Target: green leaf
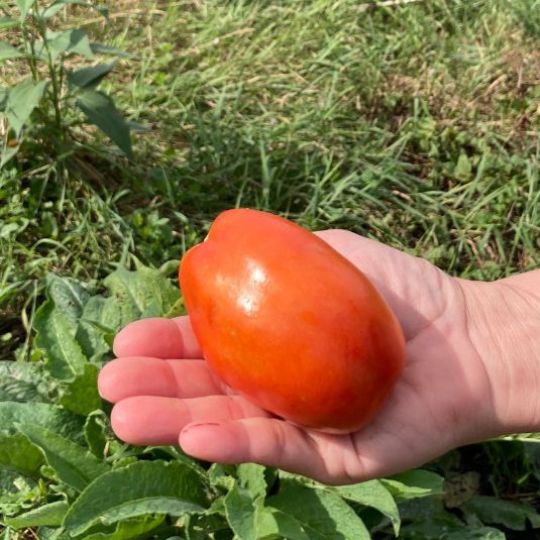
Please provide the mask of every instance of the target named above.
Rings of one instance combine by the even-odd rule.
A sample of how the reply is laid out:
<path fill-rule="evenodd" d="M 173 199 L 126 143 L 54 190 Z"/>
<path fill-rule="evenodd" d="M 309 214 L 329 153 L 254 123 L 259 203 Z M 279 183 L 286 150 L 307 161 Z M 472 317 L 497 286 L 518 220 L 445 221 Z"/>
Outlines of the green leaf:
<path fill-rule="evenodd" d="M 267 504 L 281 511 L 299 522 L 311 540 L 325 540 L 329 538 L 340 538 L 344 540 L 370 540 L 370 535 L 363 522 L 350 506 L 336 493 L 307 487 L 296 481 L 284 478 L 281 482 L 281 490 L 279 494 L 267 500 Z"/>
<path fill-rule="evenodd" d="M 12 147 L 5 147 L 2 151 L 0 159 L 0 169 L 2 169 L 6 163 L 7 163 L 18 153 L 20 146 L 20 144 L 16 145 L 18 146 Z"/>
<path fill-rule="evenodd" d="M 97 387 L 97 380 L 99 369 L 96 365 L 90 364 L 86 364 L 83 369 L 83 373 L 77 376 L 66 386 L 65 391 L 59 403 L 66 409 L 85 416 L 101 407 L 102 401 L 99 395 Z"/>
<path fill-rule="evenodd" d="M 265 467 L 260 465 L 247 463 L 238 465 L 237 472 L 238 480 L 240 487 L 247 489 L 253 499 L 260 497 L 264 498 L 266 496 L 267 486 L 265 475 Z"/>
<path fill-rule="evenodd" d="M 203 511 L 208 503 L 204 487 L 199 476 L 189 468 L 177 462 L 147 461 L 140 461 L 104 474 L 91 483 L 73 504 L 64 520 L 64 526 L 72 536 L 82 534 L 95 524 L 100 523 L 107 525 L 131 518 L 151 514 L 179 516 L 189 513 Z"/>
<path fill-rule="evenodd" d="M 112 62 L 107 64 L 98 64 L 94 66 L 83 68 L 73 71 L 68 74 L 68 80 L 71 85 L 81 89 L 86 89 L 90 88 L 93 89 L 98 86 L 105 76 L 113 70 L 116 62 Z"/>
<path fill-rule="evenodd" d="M 9 435 L 4 433 L 0 433 L 0 466 L 30 476 L 35 476 L 44 462 L 41 452 L 23 436 L 20 434 Z"/>
<path fill-rule="evenodd" d="M 19 433 L 15 426 L 17 424 L 25 425 L 34 423 L 39 425 L 64 437 L 77 443 L 83 443 L 84 441 L 82 430 L 84 423 L 84 419 L 77 415 L 56 406 L 43 403 L 30 403 L 0 402 L 0 433 L 11 434 Z"/>
<path fill-rule="evenodd" d="M 82 0 L 57 0 L 49 6 L 43 10 L 39 11 L 39 16 L 44 19 L 50 18 L 57 14 L 61 9 L 67 5 L 77 5 L 82 6 L 93 9 L 105 17 L 107 17 L 108 11 L 106 7 L 98 5 Z"/>
<path fill-rule="evenodd" d="M 131 539 L 146 537 L 146 534 L 161 525 L 165 519 L 163 515 L 159 515 L 157 516 L 147 516 L 130 520 L 119 522 L 113 532 L 98 532 L 91 534 L 84 535 L 84 540 L 133 540 Z"/>
<path fill-rule="evenodd" d="M 103 458 L 107 441 L 107 434 L 108 418 L 103 411 L 95 411 L 88 416 L 85 422 L 84 433 L 86 443 L 94 455 L 99 458 Z"/>
<path fill-rule="evenodd" d="M 25 402 L 46 402 L 52 399 L 52 393 L 54 389 L 53 383 L 47 379 L 40 366 L 32 363 L 9 361 L 0 361 L 0 401 Z"/>
<path fill-rule="evenodd" d="M 38 309 L 34 321 L 34 327 L 37 332 L 36 345 L 45 352 L 47 359 L 47 367 L 53 376 L 62 380 L 71 380 L 77 376 L 83 375 L 86 360 L 79 345 L 74 337 L 75 328 L 69 317 L 54 306 L 53 301 L 49 300 Z"/>
<path fill-rule="evenodd" d="M 380 481 L 376 480 L 372 480 L 358 484 L 334 488 L 340 496 L 347 500 L 353 501 L 377 510 L 390 519 L 394 529 L 395 535 L 399 536 L 400 521 L 399 510 L 392 496 Z"/>
<path fill-rule="evenodd" d="M 303 526 L 292 516 L 274 508 L 268 507 L 262 507 L 258 512 L 256 518 L 257 528 L 257 538 L 264 539 L 271 539 L 282 538 L 290 540 L 310 540 L 310 536 L 306 532 Z"/>
<path fill-rule="evenodd" d="M 483 496 L 475 496 L 461 507 L 462 511 L 475 515 L 482 522 L 492 524 L 502 525 L 513 530 L 526 530 L 528 520 L 534 528 L 540 528 L 540 516 L 534 507 L 521 503 L 499 499 L 495 497 Z"/>
<path fill-rule="evenodd" d="M 53 301 L 56 308 L 63 312 L 70 321 L 75 324 L 82 314 L 84 307 L 90 296 L 88 292 L 80 282 L 72 278 L 60 277 L 50 273 L 46 275 L 47 291 L 49 298 Z"/>
<path fill-rule="evenodd" d="M 256 521 L 255 508 L 251 497 L 235 483 L 232 488 L 223 500 L 227 520 L 231 528 L 239 540 L 250 540 L 258 538 L 256 531 Z"/>
<path fill-rule="evenodd" d="M 130 133 L 129 127 L 109 96 L 103 93 L 92 90 L 88 90 L 80 94 L 79 98 L 76 103 L 89 121 L 100 129 L 122 150 L 127 157 L 132 158 L 133 156 Z"/>
<path fill-rule="evenodd" d="M 135 56 L 120 49 L 102 44 L 93 42 L 91 45 L 91 50 L 96 54 L 104 54 L 114 56 L 129 58 L 134 58 Z"/>
<path fill-rule="evenodd" d="M 17 5 L 19 8 L 21 16 L 21 20 L 25 18 L 29 12 L 35 2 L 35 0 L 16 0 Z"/>
<path fill-rule="evenodd" d="M 19 58 L 23 56 L 23 53 L 16 48 L 7 43 L 0 41 L 0 62 L 5 60 Z"/>
<path fill-rule="evenodd" d="M 0 87 L 0 112 L 4 112 L 7 102 L 9 91 L 8 89 L 4 87 Z"/>
<path fill-rule="evenodd" d="M 52 57 L 53 62 L 62 54 L 76 54 L 82 56 L 87 59 L 93 59 L 94 55 L 91 49 L 89 40 L 85 31 L 78 28 L 57 32 L 48 31 L 47 37 L 48 46 Z M 44 44 L 41 44 L 42 50 L 40 51 L 42 55 L 45 48 Z"/>
<path fill-rule="evenodd" d="M 465 153 L 461 153 L 458 159 L 456 166 L 454 170 L 454 174 L 458 179 L 463 180 L 467 180 L 471 178 L 472 172 L 472 165 L 470 160 Z"/>
<path fill-rule="evenodd" d="M 6 525 L 15 529 L 43 526 L 60 526 L 69 507 L 68 503 L 64 501 L 57 501 L 36 508 L 12 518 L 6 518 L 5 521 Z"/>
<path fill-rule="evenodd" d="M 19 25 L 21 23 L 15 19 L 11 17 L 7 16 L 3 16 L 1 17 L 0 18 L 0 30 L 5 30 Z"/>
<path fill-rule="evenodd" d="M 76 330 L 75 337 L 81 347 L 84 354 L 90 361 L 100 365 L 106 358 L 110 352 L 111 348 L 110 344 L 114 337 L 114 328 L 107 326 L 115 321 L 118 317 L 113 317 L 113 321 L 107 320 L 104 315 L 104 309 L 107 302 L 106 299 L 100 296 L 93 296 L 85 304 Z"/>
<path fill-rule="evenodd" d="M 124 326 L 130 322 L 143 318 L 159 316 L 167 312 L 179 296 L 178 289 L 156 269 L 142 267 L 135 271 L 129 271 L 120 267 L 106 278 L 104 282 L 111 294 L 103 311 L 103 317 L 116 329 Z"/>
<path fill-rule="evenodd" d="M 27 78 L 15 86 L 10 89 L 5 108 L 5 114 L 8 121 L 18 137 L 23 127 L 27 122 L 32 112 L 39 105 L 47 84 L 46 80 L 35 83 L 31 78 Z"/>
<path fill-rule="evenodd" d="M 37 482 L 29 478 L 21 476 L 19 473 L 0 468 L 0 513 L 4 514 L 4 517 L 14 515 L 27 510 L 29 506 L 34 505 L 39 501 L 42 495 L 40 488 Z"/>
<path fill-rule="evenodd" d="M 109 471 L 108 466 L 99 461 L 82 447 L 53 432 L 34 424 L 18 425 L 19 431 L 25 435 L 28 439 L 42 450 L 48 463 L 55 471 L 60 479 L 78 491 L 82 491 L 91 481 Z"/>
<path fill-rule="evenodd" d="M 434 495 L 442 495 L 444 492 L 444 479 L 435 473 L 418 469 L 395 475 L 389 478 L 381 479 L 381 483 L 386 487 L 393 496 L 402 499 L 409 499 Z"/>
<path fill-rule="evenodd" d="M 506 540 L 507 538 L 504 532 L 490 527 L 472 528 L 468 526 L 460 530 L 449 533 L 444 535 L 444 540 Z"/>

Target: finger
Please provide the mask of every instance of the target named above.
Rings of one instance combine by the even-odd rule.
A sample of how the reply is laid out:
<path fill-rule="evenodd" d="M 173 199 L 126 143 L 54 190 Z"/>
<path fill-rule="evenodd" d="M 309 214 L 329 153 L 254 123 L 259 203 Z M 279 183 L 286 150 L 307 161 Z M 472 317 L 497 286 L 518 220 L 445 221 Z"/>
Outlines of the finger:
<path fill-rule="evenodd" d="M 139 356 L 145 356 L 161 358 L 203 358 L 202 352 L 194 333 L 188 315 L 172 319 L 160 318 L 151 318 L 139 320 L 129 324 L 118 333 L 114 341 L 113 348 L 116 357 Z"/>
<path fill-rule="evenodd" d="M 202 398 L 184 399 L 179 399 L 167 397 L 137 396 L 124 399 L 114 406 L 111 413 L 111 423 L 114 431 L 121 440 L 134 445 L 158 445 L 177 444 L 179 435 L 186 425 L 195 422 L 222 421 L 231 421 L 235 419 L 267 415 L 267 413 L 239 396 L 210 396 Z"/>
<path fill-rule="evenodd" d="M 279 468 L 317 478 L 328 478 L 325 467 L 312 436 L 308 432 L 285 421 L 273 418 L 246 418 L 236 421 L 219 421 L 213 417 L 212 422 L 189 424 L 180 434 L 179 443 L 183 451 L 197 458 L 213 462 L 236 464 L 246 462 L 252 462 Z"/>
<path fill-rule="evenodd" d="M 99 374 L 98 381 L 98 389 L 102 398 L 110 402 L 115 403 L 128 397 L 145 395 L 152 396 L 191 398 L 212 395 L 223 394 L 220 383 L 210 371 L 207 364 L 204 360 L 165 360 L 148 357 L 128 357 L 114 360 L 105 365 Z"/>

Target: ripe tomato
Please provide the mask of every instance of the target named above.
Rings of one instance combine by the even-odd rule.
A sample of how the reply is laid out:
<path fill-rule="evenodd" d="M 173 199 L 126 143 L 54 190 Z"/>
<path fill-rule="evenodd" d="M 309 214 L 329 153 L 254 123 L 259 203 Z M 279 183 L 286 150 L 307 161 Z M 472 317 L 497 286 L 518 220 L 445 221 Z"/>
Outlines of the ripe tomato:
<path fill-rule="evenodd" d="M 404 364 L 404 339 L 399 323 L 383 299 L 368 279 L 351 263 L 316 235 L 291 222 L 272 214 L 248 209 L 236 209 L 222 212 L 213 223 L 206 241 L 188 250 L 181 263 L 179 274 L 181 287 L 194 330 L 210 368 L 228 385 L 261 407 L 294 423 L 325 431 L 353 431 L 368 422 L 379 408 L 401 372 Z"/>

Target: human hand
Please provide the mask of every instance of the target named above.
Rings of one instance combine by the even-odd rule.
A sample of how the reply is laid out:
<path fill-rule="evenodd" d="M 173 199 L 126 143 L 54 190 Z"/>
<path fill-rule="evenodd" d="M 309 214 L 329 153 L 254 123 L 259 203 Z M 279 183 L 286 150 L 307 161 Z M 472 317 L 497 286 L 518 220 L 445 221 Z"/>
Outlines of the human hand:
<path fill-rule="evenodd" d="M 113 429 L 120 438 L 133 444 L 179 444 L 186 453 L 205 460 L 224 463 L 256 462 L 303 474 L 330 484 L 344 484 L 387 475 L 420 465 L 454 447 L 486 438 L 506 430 L 497 399 L 499 370 L 491 369 L 486 355 L 479 351 L 478 319 L 482 317 L 478 306 L 470 306 L 470 300 L 479 294 L 470 283 L 452 278 L 427 262 L 347 231 L 329 230 L 318 234 L 363 271 L 386 299 L 402 324 L 407 344 L 406 369 L 382 409 L 369 425 L 357 432 L 345 435 L 328 434 L 301 428 L 269 414 L 223 386 L 209 370 L 187 318 L 141 320 L 129 325 L 118 334 L 114 344 L 116 359 L 105 366 L 99 376 L 99 389 L 103 398 L 114 403 L 112 414 Z M 471 322 L 471 314 L 479 315 Z"/>

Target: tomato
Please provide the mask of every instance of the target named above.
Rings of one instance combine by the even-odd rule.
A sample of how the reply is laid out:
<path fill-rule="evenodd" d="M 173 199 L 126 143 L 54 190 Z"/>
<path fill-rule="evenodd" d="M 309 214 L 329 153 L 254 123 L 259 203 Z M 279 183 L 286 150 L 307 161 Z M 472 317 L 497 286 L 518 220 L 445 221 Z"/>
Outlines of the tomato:
<path fill-rule="evenodd" d="M 294 223 L 272 214 L 248 209 L 235 209 L 222 212 L 212 225 L 207 239 L 189 250 L 182 259 L 179 274 L 181 288 L 194 331 L 211 370 L 229 386 L 262 408 L 294 423 L 317 430 L 347 432 L 356 430 L 368 422 L 380 407 L 402 371 L 404 363 L 404 337 L 397 319 L 376 289 L 360 270 L 316 235 Z"/>

